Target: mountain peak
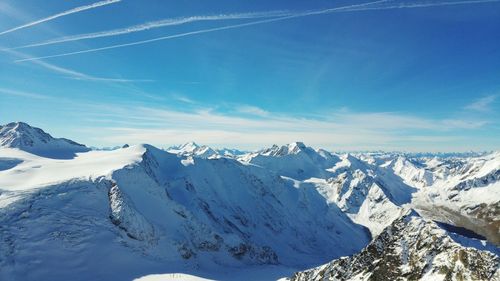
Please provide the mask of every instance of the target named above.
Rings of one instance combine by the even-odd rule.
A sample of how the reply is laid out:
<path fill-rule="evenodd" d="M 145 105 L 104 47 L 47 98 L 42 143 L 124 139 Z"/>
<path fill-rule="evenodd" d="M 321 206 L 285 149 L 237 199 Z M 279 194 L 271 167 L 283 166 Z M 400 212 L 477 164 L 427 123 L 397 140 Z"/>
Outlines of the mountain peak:
<path fill-rule="evenodd" d="M 308 147 L 302 142 L 294 142 L 289 144 L 288 143 L 288 148 L 289 152 L 293 153 L 297 153 L 306 149 Z"/>
<path fill-rule="evenodd" d="M 216 151 L 209 147 L 205 145 L 201 145 L 201 146 L 192 141 L 181 145 L 172 147 L 167 150 L 168 152 L 183 156 L 195 156 L 201 158 L 207 158 L 218 157 L 218 153 Z"/>
<path fill-rule="evenodd" d="M 50 135 L 46 133 L 42 130 L 38 128 L 32 127 L 26 123 L 22 122 L 12 122 L 0 127 L 0 146 L 20 148 L 25 147 L 32 147 L 37 142 L 46 143 L 53 139 Z"/>
<path fill-rule="evenodd" d="M 184 143 L 180 147 L 180 149 L 186 150 L 190 150 L 191 151 L 195 149 L 201 147 L 198 144 L 193 141 L 192 141 Z"/>
<path fill-rule="evenodd" d="M 299 152 L 304 151 L 308 148 L 307 147 L 304 143 L 300 142 L 293 142 L 286 145 L 281 146 L 281 147 L 275 144 L 271 147 L 260 151 L 259 154 L 267 156 L 282 156 L 294 154 L 298 154 Z"/>
<path fill-rule="evenodd" d="M 36 127 L 33 127 L 26 123 L 22 122 L 12 122 L 0 127 L 0 146 L 2 147 L 15 148 L 41 156 L 51 158 L 70 158 L 74 157 L 76 152 L 85 152 L 90 150 L 86 146 L 64 138 L 55 138 L 41 129 Z"/>

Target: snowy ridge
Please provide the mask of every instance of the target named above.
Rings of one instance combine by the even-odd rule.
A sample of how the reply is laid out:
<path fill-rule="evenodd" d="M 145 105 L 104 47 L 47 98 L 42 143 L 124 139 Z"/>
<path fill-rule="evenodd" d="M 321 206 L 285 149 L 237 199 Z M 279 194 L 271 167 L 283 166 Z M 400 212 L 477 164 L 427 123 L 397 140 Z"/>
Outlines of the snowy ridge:
<path fill-rule="evenodd" d="M 332 168 L 328 169 L 331 175 L 327 180 L 322 183 L 317 184 L 317 189 L 328 201 L 337 205 L 345 212 L 356 222 L 369 228 L 373 236 L 378 234 L 395 219 L 400 210 L 400 206 L 411 201 L 411 194 L 416 190 L 407 185 L 391 173 L 387 172 L 383 167 L 379 167 L 370 164 L 350 154 L 341 156 L 341 161 L 336 163 Z"/>
<path fill-rule="evenodd" d="M 176 154 L 180 156 L 189 156 L 203 158 L 207 159 L 208 158 L 217 158 L 221 156 L 218 152 L 209 147 L 204 145 L 200 146 L 194 142 L 189 142 L 179 146 L 175 146 L 167 149 L 168 152 Z"/>

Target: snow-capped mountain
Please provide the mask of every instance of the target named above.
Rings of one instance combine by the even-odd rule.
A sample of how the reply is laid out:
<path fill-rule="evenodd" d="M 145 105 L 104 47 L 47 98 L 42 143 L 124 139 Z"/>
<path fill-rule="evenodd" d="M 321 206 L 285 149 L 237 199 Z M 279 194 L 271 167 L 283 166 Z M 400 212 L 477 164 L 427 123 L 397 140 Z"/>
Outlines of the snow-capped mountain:
<path fill-rule="evenodd" d="M 498 248 L 480 239 L 499 245 L 500 189 L 500 152 L 471 157 L 418 157 L 395 153 L 371 153 L 337 154 L 309 147 L 299 142 L 270 148 L 237 156 L 240 152 L 228 153 L 190 143 L 163 151 L 150 145 L 125 146 L 111 150 L 93 150 L 69 140 L 53 138 L 41 130 L 22 123 L 11 123 L 1 127 L 0 166 L 0 280 L 105 280 L 114 279 L 127 280 L 153 273 L 183 272 L 200 274 L 207 278 L 229 280 L 245 278 L 249 280 L 273 278 L 252 278 L 248 271 L 264 268 L 281 271 L 283 276 L 337 259 L 324 267 L 295 275 L 296 280 L 320 280 L 318 276 L 332 273 L 342 280 L 390 276 L 405 279 L 442 277 L 469 280 L 498 277 Z M 457 232 L 453 227 L 465 228 Z M 408 210 L 414 208 L 419 214 Z"/>
<path fill-rule="evenodd" d="M 350 257 L 344 257 L 310 270 L 296 273 L 290 280 L 297 281 L 349 280 L 500 280 L 500 275 L 499 265 L 500 261 L 498 248 L 490 244 L 482 245 L 476 240 L 447 231 L 435 223 L 424 219 L 415 212 L 407 210 L 359 253 Z"/>
<path fill-rule="evenodd" d="M 273 171 L 286 178 L 291 178 L 298 186 L 297 181 L 314 186 L 330 206 L 338 207 L 356 222 L 369 228 L 373 236 L 377 235 L 396 218 L 400 206 L 411 201 L 411 195 L 416 189 L 404 183 L 401 178 L 384 168 L 371 164 L 358 158 L 351 154 L 336 155 L 323 150 L 315 150 L 299 142 L 280 147 L 276 146 L 254 153 L 247 154 L 238 159 L 243 162 L 257 165 Z"/>
<path fill-rule="evenodd" d="M 247 152 L 242 150 L 229 148 L 223 148 L 221 149 L 216 149 L 216 151 L 219 155 L 230 158 L 238 158 L 236 157 L 249 153 Z"/>
<path fill-rule="evenodd" d="M 439 164 L 434 158 L 431 168 L 439 172 L 439 181 L 415 194 L 413 202 L 414 206 L 433 219 L 450 223 L 470 229 L 488 238 L 496 244 L 500 244 L 500 223 L 499 219 L 500 209 L 500 153 L 492 153 L 483 156 L 464 159 L 458 159 L 453 162 L 447 161 Z"/>
<path fill-rule="evenodd" d="M 218 152 L 209 147 L 204 145 L 200 146 L 194 142 L 189 142 L 182 145 L 178 146 L 171 147 L 167 149 L 168 152 L 176 154 L 180 156 L 188 156 L 202 158 L 217 158 L 221 156 Z"/>
<path fill-rule="evenodd" d="M 316 186 L 320 193 L 326 198 L 327 202 L 336 204 L 356 222 L 369 228 L 373 236 L 377 235 L 396 218 L 402 205 L 409 203 L 411 200 L 411 195 L 416 189 L 406 184 L 399 178 L 382 167 L 370 164 L 350 154 L 341 155 L 341 161 L 337 163 L 332 168 L 327 169 L 331 173 L 330 177 L 324 180 L 315 180 Z"/>
<path fill-rule="evenodd" d="M 74 157 L 76 153 L 89 151 L 90 149 L 83 145 L 67 139 L 61 138 L 54 138 L 40 129 L 21 122 L 13 122 L 0 127 L 0 147 L 4 147 L 15 148 L 35 154 L 46 157 L 61 158 L 65 159 Z"/>
<path fill-rule="evenodd" d="M 239 157 L 239 161 L 264 167 L 281 175 L 298 180 L 303 180 L 313 177 L 317 177 L 321 178 L 326 177 L 329 173 L 326 169 L 333 166 L 340 158 L 324 150 L 315 150 L 301 142 L 296 142 L 280 147 L 276 145 L 271 147 L 254 153 L 250 153 Z"/>
<path fill-rule="evenodd" d="M 242 155 L 246 154 L 247 152 L 241 150 L 235 149 L 226 148 L 218 149 L 214 149 L 208 146 L 204 145 L 199 145 L 194 142 L 188 142 L 181 145 L 169 147 L 166 151 L 182 156 L 188 156 L 208 159 L 209 158 L 220 158 L 222 157 L 235 159 Z"/>

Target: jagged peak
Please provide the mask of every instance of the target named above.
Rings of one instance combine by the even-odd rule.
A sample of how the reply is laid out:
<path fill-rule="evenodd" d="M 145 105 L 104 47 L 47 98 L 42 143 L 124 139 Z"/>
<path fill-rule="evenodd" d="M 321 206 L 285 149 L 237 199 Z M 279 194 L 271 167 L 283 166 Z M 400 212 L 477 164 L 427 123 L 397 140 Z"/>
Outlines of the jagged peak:
<path fill-rule="evenodd" d="M 300 150 L 306 149 L 307 146 L 302 142 L 293 142 L 289 144 L 288 143 L 288 147 L 292 149 L 302 149 Z"/>
<path fill-rule="evenodd" d="M 341 162 L 339 162 L 339 166 L 348 167 L 352 168 L 353 169 L 359 169 L 364 170 L 368 167 L 366 167 L 368 164 L 360 159 L 354 155 L 350 153 L 348 153 L 346 154 L 341 156 Z"/>
<path fill-rule="evenodd" d="M 192 149 L 198 148 L 201 146 L 197 144 L 197 143 L 193 141 L 188 141 L 190 142 L 187 142 L 181 145 L 180 146 L 181 150 L 183 148 L 194 148 Z"/>
<path fill-rule="evenodd" d="M 273 144 L 272 147 L 264 149 L 258 152 L 258 154 L 266 156 L 283 156 L 287 155 L 298 154 L 301 152 L 305 151 L 310 147 L 308 147 L 302 142 L 293 142 L 288 144 L 280 146 Z"/>
<path fill-rule="evenodd" d="M 166 150 L 169 152 L 182 156 L 193 156 L 201 158 L 209 158 L 218 157 L 220 156 L 217 151 L 206 145 L 199 145 L 192 141 L 186 143 L 179 146 L 175 146 L 168 149 Z"/>

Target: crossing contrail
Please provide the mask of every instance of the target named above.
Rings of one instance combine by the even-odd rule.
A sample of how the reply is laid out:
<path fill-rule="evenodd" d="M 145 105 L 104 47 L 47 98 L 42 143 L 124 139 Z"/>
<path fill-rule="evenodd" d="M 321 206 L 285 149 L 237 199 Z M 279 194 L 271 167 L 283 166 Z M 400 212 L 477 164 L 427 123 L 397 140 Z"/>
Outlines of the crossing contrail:
<path fill-rule="evenodd" d="M 18 49 L 42 46 L 75 41 L 122 35 L 132 33 L 169 26 L 175 26 L 194 22 L 205 21 L 214 21 L 233 20 L 246 19 L 269 18 L 285 16 L 290 15 L 290 12 L 278 11 L 273 11 L 269 12 L 240 13 L 228 14 L 183 17 L 177 18 L 172 18 L 149 22 L 122 28 L 104 31 L 92 33 L 88 33 L 62 37 L 41 42 L 17 47 L 10 49 Z"/>
<path fill-rule="evenodd" d="M 376 10 L 403 9 L 457 5 L 472 4 L 494 2 L 500 2 L 500 0 L 472 0 L 454 1 L 438 2 L 416 3 L 403 3 L 387 5 L 377 5 L 385 2 L 389 2 L 392 0 L 381 0 L 377 1 L 360 4 L 351 5 L 320 10 L 301 12 L 290 13 L 289 15 L 281 16 L 273 18 L 226 26 L 197 30 L 188 32 L 170 35 L 144 40 L 90 49 L 59 54 L 37 57 L 28 58 L 15 61 L 20 62 L 67 56 L 95 52 L 144 44 L 188 36 L 225 30 L 234 29 L 250 26 L 282 21 L 295 18 L 338 12 L 350 12 Z"/>
<path fill-rule="evenodd" d="M 464 0 L 462 1 L 452 1 L 438 2 L 416 3 L 402 3 L 389 5 L 385 6 L 369 7 L 364 7 L 349 9 L 349 11 L 359 11 L 380 10 L 398 9 L 421 8 L 431 7 L 446 6 L 460 5 L 471 4 L 475 4 L 495 2 L 499 2 L 500 0 Z"/>
<path fill-rule="evenodd" d="M 44 18 L 35 21 L 19 26 L 0 32 L 0 35 L 2 35 L 10 33 L 15 31 L 33 26 L 49 21 L 62 17 L 87 10 L 92 9 L 111 4 L 116 3 L 122 1 L 120 0 L 105 0 L 88 5 L 77 7 L 57 14 Z"/>
<path fill-rule="evenodd" d="M 322 10 L 297 13 L 285 16 L 274 18 L 244 23 L 213 28 L 204 29 L 188 32 L 160 37 L 128 43 L 120 44 L 97 48 L 73 52 L 59 54 L 47 56 L 26 58 L 27 59 L 16 60 L 16 62 L 20 62 L 37 60 L 81 54 L 125 47 L 144 44 L 176 38 L 184 37 L 192 35 L 239 28 L 267 23 L 280 21 L 288 19 L 302 17 L 312 15 L 323 14 L 345 9 L 354 8 L 386 2 L 391 0 L 381 0 L 362 4 L 344 6 Z"/>

